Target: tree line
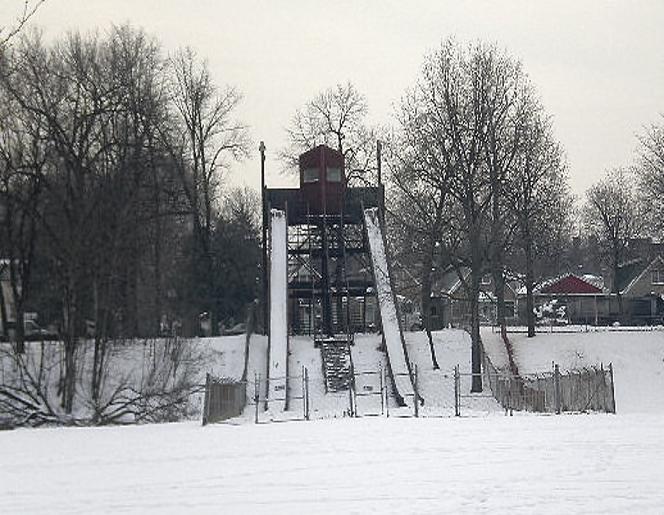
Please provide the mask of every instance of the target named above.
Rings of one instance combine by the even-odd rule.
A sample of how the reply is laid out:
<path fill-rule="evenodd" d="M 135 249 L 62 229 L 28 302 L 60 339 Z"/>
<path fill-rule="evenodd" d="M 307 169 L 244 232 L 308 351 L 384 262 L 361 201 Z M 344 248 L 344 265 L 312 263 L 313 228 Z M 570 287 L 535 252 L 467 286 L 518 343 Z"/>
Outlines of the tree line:
<path fill-rule="evenodd" d="M 660 122 L 647 126 L 638 137 L 638 150 L 632 164 L 607 170 L 602 178 L 587 190 L 581 214 L 582 221 L 590 246 L 596 243 L 598 258 L 606 267 L 611 292 L 616 294 L 619 305 L 620 317 L 624 316 L 623 300 L 621 294 L 619 277 L 621 266 L 628 259 L 654 257 L 646 255 L 636 255 L 635 252 L 644 252 L 643 248 L 631 248 L 638 239 L 654 240 L 661 243 L 664 238 L 664 226 L 662 222 L 664 213 L 664 119 L 660 113 Z"/>
<path fill-rule="evenodd" d="M 242 306 L 254 299 L 259 247 L 256 194 L 248 189 L 221 189 L 225 169 L 246 155 L 249 143 L 248 128 L 234 116 L 241 96 L 234 88 L 215 85 L 206 63 L 187 47 L 167 56 L 156 39 L 128 25 L 113 27 L 105 34 L 70 33 L 47 45 L 36 31 L 15 40 L 0 56 L 0 243 L 16 312 L 15 337 L 19 351 L 24 341 L 23 318 L 27 311 L 39 312 L 43 323 L 55 323 L 65 348 L 65 405 L 73 399 L 76 346 L 83 335 L 95 340 L 95 369 L 103 367 L 105 343 L 110 338 L 132 337 L 176 331 L 191 335 L 197 333 L 201 315 L 208 317 L 212 328 L 221 320 L 243 317 Z M 4 330 L 8 329 L 8 307 L 1 303 Z"/>

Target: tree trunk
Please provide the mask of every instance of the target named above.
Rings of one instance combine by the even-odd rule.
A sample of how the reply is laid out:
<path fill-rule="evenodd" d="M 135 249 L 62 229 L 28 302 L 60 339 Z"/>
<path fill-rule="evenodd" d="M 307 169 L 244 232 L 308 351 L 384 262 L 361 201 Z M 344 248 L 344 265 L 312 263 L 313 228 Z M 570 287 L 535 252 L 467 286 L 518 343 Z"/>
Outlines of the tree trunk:
<path fill-rule="evenodd" d="M 506 327 L 505 292 L 505 280 L 501 262 L 493 264 L 492 276 L 494 284 L 494 293 L 496 297 L 496 324 L 504 331 Z"/>
<path fill-rule="evenodd" d="M 94 350 L 93 355 L 93 368 L 91 382 L 91 395 L 94 406 L 96 405 L 99 397 L 99 391 L 101 371 L 101 341 L 100 336 L 101 320 L 99 294 L 99 280 L 96 275 L 93 280 L 93 296 L 95 319 Z"/>
<path fill-rule="evenodd" d="M 76 376 L 75 363 L 76 337 L 76 321 L 77 317 L 76 313 L 75 282 L 72 276 L 71 270 L 72 264 L 69 265 L 70 271 L 69 278 L 64 292 L 63 315 L 64 328 L 63 335 L 65 353 L 64 374 L 64 382 L 62 390 L 62 406 L 66 414 L 71 414 L 73 409 L 73 401 L 75 393 Z"/>
<path fill-rule="evenodd" d="M 7 307 L 5 304 L 4 293 L 2 289 L 1 282 L 0 285 L 0 322 L 2 326 L 2 335 L 4 339 L 8 339 L 8 328 L 7 326 L 8 322 L 8 318 Z M 2 270 L 0 267 L 0 277 L 2 274 Z"/>
<path fill-rule="evenodd" d="M 431 300 L 432 278 L 432 273 L 434 246 L 435 243 L 433 235 L 430 235 L 422 266 L 421 289 L 421 302 L 423 315 L 422 318 L 424 326 L 429 342 L 430 352 L 432 361 L 433 369 L 439 369 L 439 365 L 436 356 L 431 331 Z"/>
<path fill-rule="evenodd" d="M 534 261 L 532 247 L 532 243 L 529 238 L 525 238 L 525 245 L 526 269 L 525 281 L 526 293 L 526 316 L 528 333 L 528 337 L 531 338 L 535 336 L 535 324 L 534 301 Z"/>
<path fill-rule="evenodd" d="M 15 349 L 17 353 L 21 354 L 25 354 L 25 330 L 24 321 L 25 315 L 24 310 L 23 303 L 24 302 L 20 301 L 16 303 L 16 311 L 15 334 Z"/>
<path fill-rule="evenodd" d="M 612 269 L 613 281 L 612 290 L 616 295 L 618 303 L 618 320 L 622 325 L 625 321 L 623 305 L 623 300 L 620 291 L 618 280 L 620 254 L 617 245 L 614 249 L 612 257 Z"/>
<path fill-rule="evenodd" d="M 158 187 L 156 179 L 154 189 L 156 190 L 154 199 L 156 206 L 155 229 L 153 250 L 154 264 L 154 276 L 155 288 L 154 292 L 155 318 L 153 321 L 153 334 L 161 336 L 161 322 L 163 314 L 162 272 L 162 221 L 160 215 L 161 206 L 160 197 L 158 193 Z"/>
<path fill-rule="evenodd" d="M 482 270 L 475 262 L 471 270 L 471 289 L 470 293 L 471 311 L 471 350 L 472 380 L 471 393 L 482 392 L 482 388 L 481 366 L 482 356 L 480 330 L 479 299 Z"/>

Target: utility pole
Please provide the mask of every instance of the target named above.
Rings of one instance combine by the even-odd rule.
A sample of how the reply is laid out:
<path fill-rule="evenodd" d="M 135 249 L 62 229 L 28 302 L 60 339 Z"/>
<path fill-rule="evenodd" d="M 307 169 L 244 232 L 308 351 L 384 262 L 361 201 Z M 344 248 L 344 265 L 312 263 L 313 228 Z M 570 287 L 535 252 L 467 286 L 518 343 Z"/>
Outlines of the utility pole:
<path fill-rule="evenodd" d="M 266 148 L 264 142 L 260 141 L 259 150 L 261 157 L 261 195 L 262 217 L 262 298 L 263 328 L 264 333 L 267 334 L 268 330 L 268 322 L 267 318 L 268 314 L 267 305 L 268 286 L 267 281 L 267 221 L 266 202 L 265 195 L 266 191 L 265 178 L 265 152 Z"/>
<path fill-rule="evenodd" d="M 378 186 L 382 185 L 382 166 L 381 162 L 382 158 L 382 144 L 381 140 L 377 140 L 377 174 Z"/>
<path fill-rule="evenodd" d="M 377 174 L 377 178 L 379 195 L 379 212 L 380 220 L 384 228 L 384 211 L 385 207 L 384 202 L 384 190 L 382 182 L 382 144 L 381 140 L 377 140 L 376 143 Z"/>

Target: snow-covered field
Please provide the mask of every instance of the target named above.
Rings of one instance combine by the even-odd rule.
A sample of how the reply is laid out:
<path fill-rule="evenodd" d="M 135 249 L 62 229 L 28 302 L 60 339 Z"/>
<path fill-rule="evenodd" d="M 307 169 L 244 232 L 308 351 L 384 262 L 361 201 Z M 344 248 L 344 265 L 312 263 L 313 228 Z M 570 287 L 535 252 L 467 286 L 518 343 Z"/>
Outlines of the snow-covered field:
<path fill-rule="evenodd" d="M 527 416 L 448 419 L 395 419 L 371 418 L 261 425 L 201 427 L 194 423 L 104 428 L 17 430 L 1 434 L 0 513 L 498 513 L 661 513 L 664 497 L 661 481 L 664 476 L 664 417 L 651 415 Z"/>
<path fill-rule="evenodd" d="M 550 370 L 552 360 L 567 368 L 612 362 L 615 370 L 618 415 L 518 415 L 507 417 L 494 407 L 469 411 L 470 417 L 404 419 L 379 417 L 271 424 L 215 425 L 203 427 L 197 422 L 158 425 L 94 428 L 20 429 L 0 433 L 0 513 L 388 513 L 662 513 L 664 463 L 664 332 L 625 333 L 549 334 L 530 340 L 520 335 L 511 335 L 521 373 Z M 442 406 L 449 401 L 442 380 L 458 362 L 463 370 L 469 370 L 469 341 L 462 331 L 444 331 L 433 334 L 441 371 L 433 371 L 424 333 L 406 333 L 410 357 L 421 375 L 422 394 L 430 406 Z M 211 368 L 215 374 L 236 377 L 244 360 L 243 337 L 202 341 L 212 355 Z M 352 351 L 356 369 L 375 369 L 385 357 L 376 349 L 376 336 L 359 336 Z M 304 339 L 292 339 L 291 367 L 320 367 L 320 354 Z M 250 374 L 265 367 L 266 341 L 259 337 L 252 339 L 249 361 Z M 488 334 L 482 335 L 495 363 L 501 360 L 501 346 Z M 326 397 L 319 387 L 316 403 Z"/>

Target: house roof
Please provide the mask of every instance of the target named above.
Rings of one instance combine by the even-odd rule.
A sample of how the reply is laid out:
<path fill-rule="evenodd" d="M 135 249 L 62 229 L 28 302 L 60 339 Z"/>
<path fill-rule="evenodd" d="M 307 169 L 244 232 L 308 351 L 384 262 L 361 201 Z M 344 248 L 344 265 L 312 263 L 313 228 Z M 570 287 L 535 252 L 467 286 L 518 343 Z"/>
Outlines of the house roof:
<path fill-rule="evenodd" d="M 602 294 L 603 290 L 594 279 L 582 277 L 569 273 L 544 282 L 536 290 L 537 293 L 544 294 Z"/>
<path fill-rule="evenodd" d="M 454 294 L 461 286 L 461 282 L 459 278 L 459 275 L 454 268 L 451 267 L 446 269 L 441 273 L 435 273 L 432 286 L 432 296 L 446 296 Z M 463 277 L 467 277 L 470 272 L 468 268 L 462 267 L 460 271 Z"/>
<path fill-rule="evenodd" d="M 622 264 L 618 268 L 616 282 L 617 290 L 621 292 L 626 291 L 634 281 L 645 269 L 650 264 L 642 258 L 637 258 Z"/>
<path fill-rule="evenodd" d="M 461 267 L 458 271 L 451 266 L 441 275 L 435 279 L 432 288 L 432 297 L 445 297 L 454 296 L 458 291 L 463 289 L 464 287 L 459 276 L 460 274 L 467 282 L 471 271 L 469 267 Z M 493 280 L 491 277 L 491 286 L 482 285 L 480 295 L 485 300 L 495 299 Z M 516 294 L 516 289 L 514 281 L 506 281 L 505 286 L 506 290 L 510 290 Z"/>
<path fill-rule="evenodd" d="M 659 264 L 664 266 L 664 260 L 660 254 L 651 261 L 644 266 L 636 270 L 628 281 L 625 281 L 625 284 L 618 283 L 620 287 L 619 291 L 623 294 L 629 293 L 630 290 L 655 264 Z"/>

